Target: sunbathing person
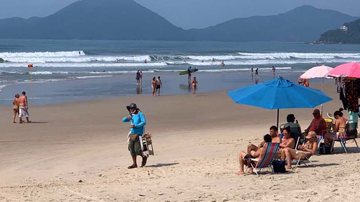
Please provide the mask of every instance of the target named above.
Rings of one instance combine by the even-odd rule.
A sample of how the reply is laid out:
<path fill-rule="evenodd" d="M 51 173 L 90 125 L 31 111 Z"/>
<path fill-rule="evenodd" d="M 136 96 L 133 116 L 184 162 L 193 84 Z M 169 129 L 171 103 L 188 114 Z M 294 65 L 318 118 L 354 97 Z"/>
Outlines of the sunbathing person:
<path fill-rule="evenodd" d="M 287 128 L 284 128 L 282 132 L 282 136 L 283 136 L 281 141 L 280 146 L 281 149 L 288 148 L 295 148 L 295 143 L 296 143 L 294 138 L 291 135 L 291 131 L 290 127 L 285 127 Z"/>
<path fill-rule="evenodd" d="M 263 141 L 257 146 L 253 144 L 248 145 L 247 150 L 247 154 L 251 155 L 254 158 L 256 158 L 260 156 L 260 152 L 259 149 L 263 147 L 265 143 L 265 141 Z M 280 137 L 278 133 L 278 128 L 275 126 L 271 126 L 270 129 L 270 135 L 272 139 L 271 142 L 276 143 L 280 143 L 281 141 Z"/>
<path fill-rule="evenodd" d="M 335 111 L 334 114 L 335 121 L 334 125 L 333 130 L 336 135 L 336 137 L 337 139 L 342 138 L 346 138 L 347 136 L 346 131 L 346 127 L 347 119 L 343 117 L 342 108 L 338 110 L 340 111 Z"/>
<path fill-rule="evenodd" d="M 242 151 L 239 155 L 240 171 L 236 174 L 241 175 L 245 174 L 244 173 L 244 169 L 246 165 L 249 169 L 248 172 L 251 173 L 252 173 L 252 169 L 251 165 L 248 165 L 252 162 L 249 162 L 251 157 L 250 155 Z M 272 142 L 272 138 L 271 135 L 267 134 L 264 137 L 264 142 L 265 142 L 263 146 L 262 147 L 258 149 L 259 155 L 259 157 L 262 152 L 265 152 L 265 149 L 264 149 L 267 145 L 267 143 L 271 143 Z"/>
<path fill-rule="evenodd" d="M 293 159 L 297 159 L 304 160 L 311 157 L 313 155 L 317 152 L 317 150 L 318 146 L 316 133 L 314 131 L 310 131 L 306 137 L 306 143 L 305 143 L 302 145 L 301 145 L 296 149 L 289 148 L 285 148 L 284 151 L 285 157 L 287 164 L 286 168 L 289 169 L 291 169 L 291 163 Z"/>

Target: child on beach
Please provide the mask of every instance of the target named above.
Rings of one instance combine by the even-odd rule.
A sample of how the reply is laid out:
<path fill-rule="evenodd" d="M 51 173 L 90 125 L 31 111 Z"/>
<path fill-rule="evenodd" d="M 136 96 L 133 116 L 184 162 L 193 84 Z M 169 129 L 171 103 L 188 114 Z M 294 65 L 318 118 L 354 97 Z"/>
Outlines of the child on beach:
<path fill-rule="evenodd" d="M 191 83 L 192 85 L 192 94 L 195 95 L 196 93 L 198 83 L 196 77 L 193 77 L 193 79 Z"/>

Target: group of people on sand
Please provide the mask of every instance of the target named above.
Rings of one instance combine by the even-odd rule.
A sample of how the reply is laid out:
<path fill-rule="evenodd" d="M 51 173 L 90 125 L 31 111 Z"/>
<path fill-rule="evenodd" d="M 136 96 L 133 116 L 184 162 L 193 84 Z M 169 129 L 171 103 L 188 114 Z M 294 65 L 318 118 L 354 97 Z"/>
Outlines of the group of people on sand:
<path fill-rule="evenodd" d="M 343 116 L 342 109 L 334 112 L 334 120 L 332 124 L 332 133 L 329 132 L 327 123 L 321 114 L 319 109 L 314 109 L 312 114 L 313 118 L 311 122 L 303 134 L 301 128 L 297 121 L 295 121 L 295 117 L 292 113 L 287 116 L 287 123 L 284 124 L 279 133 L 277 126 L 271 126 L 269 133 L 264 136 L 262 141 L 259 145 L 249 144 L 245 153 L 245 151 L 240 152 L 239 159 L 240 169 L 238 173 L 240 175 L 245 174 L 245 167 L 248 173 L 253 173 L 253 167 L 255 167 L 251 159 L 257 159 L 259 160 L 264 157 L 267 147 L 272 143 L 279 143 L 279 149 L 275 155 L 275 159 L 279 159 L 285 161 L 286 169 L 288 170 L 292 168 L 292 160 L 305 160 L 317 153 L 319 144 L 318 141 L 320 139 L 324 140 L 324 145 L 332 145 L 332 141 L 339 138 L 343 138 L 347 135 L 345 129 L 347 120 Z M 354 124 L 354 131 L 358 127 Z"/>
<path fill-rule="evenodd" d="M 29 106 L 28 97 L 27 99 L 26 92 L 24 91 L 20 94 L 16 93 L 12 103 L 13 107 L 13 123 L 16 123 L 16 117 L 19 117 L 19 123 L 23 123 L 24 122 L 23 119 L 25 116 L 27 124 L 28 123 L 30 123 L 29 116 L 28 108 Z"/>

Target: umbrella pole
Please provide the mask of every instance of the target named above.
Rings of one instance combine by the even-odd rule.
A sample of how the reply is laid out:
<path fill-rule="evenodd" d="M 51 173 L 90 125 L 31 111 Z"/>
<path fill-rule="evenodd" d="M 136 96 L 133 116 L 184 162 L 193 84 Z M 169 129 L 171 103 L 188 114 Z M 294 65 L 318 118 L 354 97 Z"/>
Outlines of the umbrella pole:
<path fill-rule="evenodd" d="M 277 109 L 277 128 L 279 128 L 279 109 Z"/>
<path fill-rule="evenodd" d="M 322 78 L 322 81 L 321 88 L 324 93 L 324 78 Z M 321 104 L 320 113 L 321 117 L 323 114 L 323 104 Z"/>

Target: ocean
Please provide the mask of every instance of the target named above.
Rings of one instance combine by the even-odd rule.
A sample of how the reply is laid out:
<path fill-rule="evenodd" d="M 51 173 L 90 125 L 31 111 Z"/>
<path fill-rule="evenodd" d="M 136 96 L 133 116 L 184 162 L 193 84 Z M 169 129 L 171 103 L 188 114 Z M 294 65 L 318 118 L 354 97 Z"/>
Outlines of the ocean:
<path fill-rule="evenodd" d="M 360 61 L 360 45 L 350 45 L 334 44 L 330 45 L 318 44 L 274 42 L 174 42 L 152 41 L 95 41 L 73 40 L 0 40 L 0 56 L 3 60 L 0 64 L 0 105 L 10 105 L 15 93 L 26 91 L 32 104 L 41 105 L 102 98 L 142 94 L 151 95 L 150 81 L 153 77 L 161 76 L 163 84 L 162 95 L 185 94 L 189 93 L 187 82 L 187 76 L 179 76 L 177 71 L 186 70 L 189 66 L 200 69 L 195 75 L 199 83 L 199 92 L 206 92 L 226 90 L 273 78 L 271 67 L 276 66 L 276 76 L 281 76 L 295 82 L 300 74 L 312 67 L 321 64 L 332 66 L 351 61 Z M 143 84 L 140 90 L 137 86 L 135 76 L 136 70 L 141 70 L 143 74 Z M 250 70 L 252 68 L 259 68 L 259 76 L 255 77 L 251 75 Z"/>

